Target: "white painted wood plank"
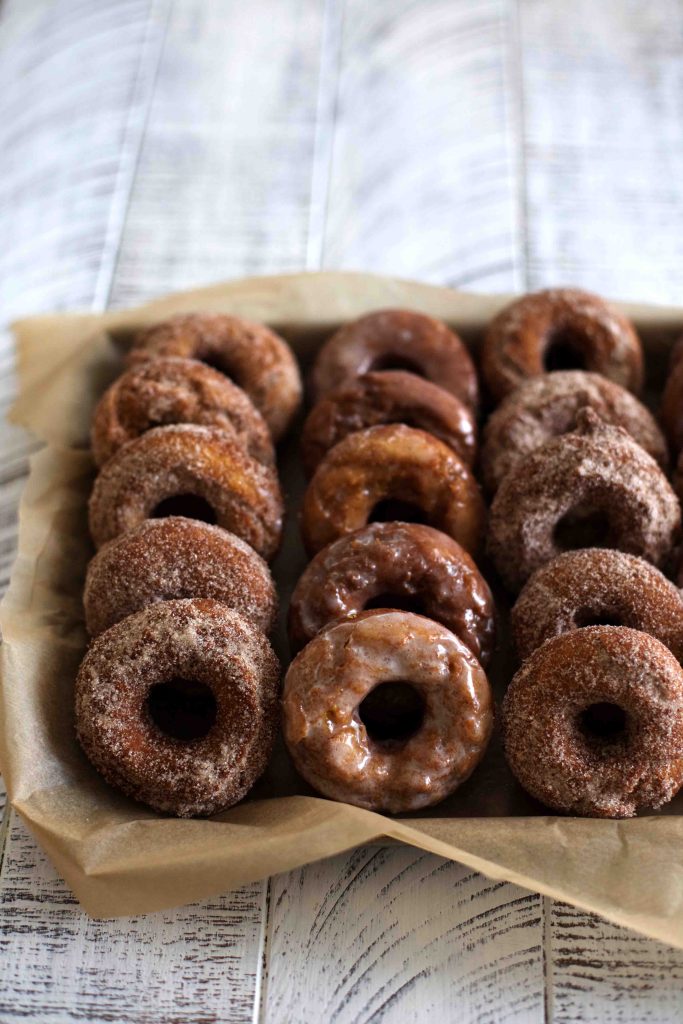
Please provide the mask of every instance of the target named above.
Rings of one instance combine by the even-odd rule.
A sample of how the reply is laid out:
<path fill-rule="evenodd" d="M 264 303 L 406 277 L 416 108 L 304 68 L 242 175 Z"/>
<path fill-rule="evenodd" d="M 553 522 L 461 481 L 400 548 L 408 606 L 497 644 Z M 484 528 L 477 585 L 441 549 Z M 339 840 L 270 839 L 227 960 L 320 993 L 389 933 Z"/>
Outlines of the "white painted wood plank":
<path fill-rule="evenodd" d="M 252 1022 L 263 905 L 263 886 L 256 884 L 193 907 L 114 922 L 95 921 L 87 917 L 22 827 L 15 823 L 8 843 L 0 894 L 0 1019 L 5 1024 L 23 1020 L 53 1022 L 86 1021 L 90 1024 L 118 1021 L 152 1024 L 210 1022 Z"/>
<path fill-rule="evenodd" d="M 513 886 L 491 882 L 459 865 L 405 848 L 366 848 L 273 879 L 271 894 L 271 923 L 268 936 L 269 974 L 263 981 L 265 1020 L 354 1024 L 366 1021 L 457 1021 L 461 1024 L 484 1024 L 513 1021 L 532 1024 L 543 1020 L 543 968 L 541 897 Z"/>
<path fill-rule="evenodd" d="M 619 297 L 649 301 L 680 301 L 683 278 L 683 199 L 679 185 L 683 175 L 683 6 L 676 0 L 645 4 L 635 0 L 555 0 L 520 0 L 520 28 L 524 90 L 524 151 L 527 187 L 529 286 L 536 287 L 550 283 L 575 283 Z"/>

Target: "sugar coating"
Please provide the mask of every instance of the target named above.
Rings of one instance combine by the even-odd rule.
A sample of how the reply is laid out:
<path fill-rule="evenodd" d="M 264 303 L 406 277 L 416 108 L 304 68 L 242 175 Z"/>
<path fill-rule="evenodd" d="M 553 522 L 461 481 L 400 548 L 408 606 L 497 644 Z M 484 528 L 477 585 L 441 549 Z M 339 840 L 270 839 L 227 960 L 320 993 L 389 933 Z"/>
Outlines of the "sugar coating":
<path fill-rule="evenodd" d="M 183 817 L 212 814 L 241 800 L 265 768 L 277 730 L 279 664 L 264 634 L 238 613 L 213 600 L 195 599 L 156 603 L 114 625 L 93 641 L 79 669 L 75 691 L 77 736 L 87 756 L 107 781 L 157 810 Z M 217 702 L 217 719 L 207 736 L 184 742 L 167 736 L 154 724 L 145 705 L 151 687 L 178 677 L 207 685 Z"/>
<path fill-rule="evenodd" d="M 510 684 L 503 703 L 503 736 L 506 757 L 512 771 L 529 793 L 551 808 L 570 813 L 598 817 L 630 817 L 640 809 L 660 807 L 674 796 L 683 782 L 683 670 L 669 650 L 655 638 L 638 631 L 618 626 L 591 626 L 549 639 L 529 657 Z M 581 713 L 591 706 L 604 703 L 618 706 L 626 715 L 624 730 L 608 738 L 587 734 L 581 726 Z"/>

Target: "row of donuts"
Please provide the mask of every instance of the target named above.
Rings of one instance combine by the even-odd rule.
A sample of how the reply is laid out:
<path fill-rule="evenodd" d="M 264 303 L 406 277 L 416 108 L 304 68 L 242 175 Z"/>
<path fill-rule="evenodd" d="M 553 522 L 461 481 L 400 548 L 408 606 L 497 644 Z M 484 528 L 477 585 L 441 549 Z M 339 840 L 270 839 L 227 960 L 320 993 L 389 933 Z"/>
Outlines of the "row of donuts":
<path fill-rule="evenodd" d="M 306 420 L 301 437 L 302 462 L 310 478 L 301 513 L 302 538 L 312 559 L 293 590 L 288 621 L 292 652 L 298 652 L 286 675 L 283 696 L 284 738 L 298 772 L 322 795 L 375 810 L 403 813 L 438 803 L 456 790 L 482 759 L 493 728 L 493 701 L 486 673 L 494 642 L 495 610 L 490 590 L 472 558 L 483 536 L 485 508 L 470 466 L 476 458 L 478 381 L 470 356 L 459 338 L 439 321 L 415 312 L 385 309 L 344 326 L 320 351 L 310 379 L 315 403 Z M 396 520 L 416 505 L 432 525 Z"/>
<path fill-rule="evenodd" d="M 267 638 L 277 613 L 277 594 L 267 561 L 279 547 L 284 506 L 275 467 L 274 443 L 288 427 L 301 399 L 301 384 L 295 359 L 283 340 L 266 328 L 234 317 L 194 313 L 153 326 L 136 337 L 128 357 L 128 367 L 103 395 L 92 418 L 92 449 L 99 470 L 90 499 L 90 531 L 98 550 L 88 567 L 84 593 L 86 627 L 93 638 L 80 669 L 75 690 L 77 735 L 87 756 L 108 782 L 157 810 L 181 816 L 210 814 L 240 801 L 266 767 L 279 725 L 280 666 Z"/>

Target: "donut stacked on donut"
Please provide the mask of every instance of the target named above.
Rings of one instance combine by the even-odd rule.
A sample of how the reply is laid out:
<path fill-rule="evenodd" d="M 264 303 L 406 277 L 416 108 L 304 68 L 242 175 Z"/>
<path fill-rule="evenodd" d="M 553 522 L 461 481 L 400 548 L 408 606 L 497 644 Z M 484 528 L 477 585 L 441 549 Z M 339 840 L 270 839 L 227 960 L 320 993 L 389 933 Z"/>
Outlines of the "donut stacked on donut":
<path fill-rule="evenodd" d="M 482 758 L 492 727 L 492 701 L 484 667 L 491 657 L 494 635 L 494 607 L 491 593 L 472 557 L 482 542 L 486 508 L 471 468 L 476 456 L 478 378 L 462 341 L 442 323 L 417 313 L 393 310 L 371 314 L 343 327 L 321 350 L 312 373 L 312 389 L 318 400 L 306 420 L 301 441 L 302 460 L 310 478 L 301 513 L 302 538 L 312 559 L 293 592 L 289 615 L 291 650 L 300 651 L 286 675 L 284 699 L 284 737 L 299 773 L 323 795 L 395 814 L 437 803 L 455 790 Z"/>
<path fill-rule="evenodd" d="M 92 429 L 93 456 L 100 468 L 89 503 L 90 532 L 98 551 L 88 567 L 84 597 L 86 626 L 93 639 L 76 681 L 76 719 L 78 738 L 89 759 L 109 782 L 159 811 L 184 816 L 212 814 L 241 800 L 264 770 L 274 742 L 278 720 L 279 664 L 267 638 L 277 611 L 277 595 L 267 562 L 279 548 L 284 507 L 275 466 L 274 443 L 290 423 L 302 389 L 294 357 L 284 342 L 268 328 L 232 317 L 196 314 L 177 318 L 144 331 L 134 342 L 127 371 L 109 387 L 94 413 Z"/>

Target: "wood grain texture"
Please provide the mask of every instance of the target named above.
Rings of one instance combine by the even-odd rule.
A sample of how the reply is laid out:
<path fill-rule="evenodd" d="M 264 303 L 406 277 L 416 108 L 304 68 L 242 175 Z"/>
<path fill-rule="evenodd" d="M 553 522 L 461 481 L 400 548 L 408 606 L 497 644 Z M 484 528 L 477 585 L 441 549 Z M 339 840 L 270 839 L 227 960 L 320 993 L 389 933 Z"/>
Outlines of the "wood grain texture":
<path fill-rule="evenodd" d="M 503 1021 L 543 1021 L 543 967 L 541 897 L 510 885 L 491 882 L 459 865 L 406 848 L 366 848 L 273 879 L 271 894 L 271 922 L 268 936 L 269 970 L 264 986 L 264 1020 L 349 1024 L 364 1021 L 457 1021 L 461 1024 L 485 1024 Z"/>

